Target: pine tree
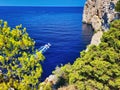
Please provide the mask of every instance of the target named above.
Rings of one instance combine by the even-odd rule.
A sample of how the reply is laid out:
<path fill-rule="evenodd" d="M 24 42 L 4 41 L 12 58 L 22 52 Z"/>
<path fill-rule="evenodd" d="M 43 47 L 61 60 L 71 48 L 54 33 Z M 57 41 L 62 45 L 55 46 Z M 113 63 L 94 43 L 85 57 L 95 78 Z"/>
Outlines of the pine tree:
<path fill-rule="evenodd" d="M 26 28 L 22 28 L 22 25 L 19 25 L 14 28 L 11 28 L 9 27 L 7 22 L 5 21 L 0 20 L 0 68 L 2 72 L 2 74 L 0 71 L 0 90 L 7 90 L 11 88 L 13 88 L 16 90 L 36 90 L 36 88 L 39 83 L 39 78 L 41 77 L 42 71 L 42 67 L 40 63 L 40 62 L 44 60 L 44 55 L 43 57 L 42 53 L 41 53 L 34 49 L 35 42 L 31 39 L 26 31 Z"/>

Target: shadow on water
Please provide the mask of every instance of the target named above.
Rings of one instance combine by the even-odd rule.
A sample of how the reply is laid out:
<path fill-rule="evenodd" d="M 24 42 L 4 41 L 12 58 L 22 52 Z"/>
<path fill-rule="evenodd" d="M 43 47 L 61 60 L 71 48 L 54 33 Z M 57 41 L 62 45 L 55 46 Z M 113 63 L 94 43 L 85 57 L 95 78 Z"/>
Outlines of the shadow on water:
<path fill-rule="evenodd" d="M 89 24 L 87 24 L 83 23 L 82 26 L 82 34 L 83 42 L 86 42 L 85 44 L 87 45 L 88 44 L 90 43 L 86 43 L 91 41 L 89 40 L 92 38 L 94 31 L 91 25 Z"/>

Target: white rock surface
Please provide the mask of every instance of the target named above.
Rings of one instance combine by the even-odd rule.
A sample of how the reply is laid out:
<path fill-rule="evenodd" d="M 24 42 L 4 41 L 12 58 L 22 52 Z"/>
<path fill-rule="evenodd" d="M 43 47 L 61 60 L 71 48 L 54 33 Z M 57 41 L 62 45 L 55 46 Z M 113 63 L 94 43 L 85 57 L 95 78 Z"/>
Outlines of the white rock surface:
<path fill-rule="evenodd" d="M 101 30 L 103 25 L 105 28 L 103 28 L 103 29 L 108 28 L 108 24 L 115 18 L 115 12 L 114 7 L 115 9 L 115 4 L 116 4 L 118 0 L 87 0 L 84 7 L 83 18 L 83 22 L 90 24 L 92 24 L 93 28 L 96 29 L 100 28 L 99 26 L 102 25 L 101 27 Z M 97 18 L 98 22 L 97 21 L 95 25 L 95 19 L 93 19 L 94 17 L 98 16 L 97 17 L 99 18 Z M 100 19 L 100 23 L 99 21 Z"/>
<path fill-rule="evenodd" d="M 100 44 L 103 33 L 103 31 L 97 31 L 97 33 L 95 33 L 92 37 L 90 44 L 88 46 L 85 51 L 87 52 L 88 51 L 88 47 L 92 45 L 94 45 L 98 46 Z"/>
<path fill-rule="evenodd" d="M 101 22 L 100 18 L 96 15 L 94 15 L 91 20 L 92 20 L 91 25 L 92 23 L 92 26 L 96 31 L 101 30 L 102 23 Z"/>
<path fill-rule="evenodd" d="M 10 88 L 7 90 L 16 90 L 14 88 Z"/>
<path fill-rule="evenodd" d="M 45 81 L 50 82 L 54 85 L 54 83 L 55 85 L 58 80 L 58 77 L 55 75 L 51 75 L 47 78 L 46 79 Z"/>
<path fill-rule="evenodd" d="M 93 35 L 90 45 L 99 45 L 100 44 L 103 33 L 103 31 L 99 31 Z"/>

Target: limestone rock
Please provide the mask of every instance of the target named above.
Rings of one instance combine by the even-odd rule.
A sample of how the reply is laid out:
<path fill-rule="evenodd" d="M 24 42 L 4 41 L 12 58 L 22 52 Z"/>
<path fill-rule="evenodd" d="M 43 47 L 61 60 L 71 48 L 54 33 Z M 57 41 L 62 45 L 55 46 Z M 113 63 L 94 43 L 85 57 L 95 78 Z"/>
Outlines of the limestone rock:
<path fill-rule="evenodd" d="M 88 46 L 85 51 L 87 52 L 89 48 L 88 47 L 92 45 L 94 45 L 98 46 L 100 44 L 103 33 L 103 31 L 97 31 L 97 33 L 95 33 L 92 37 L 90 44 Z"/>
<path fill-rule="evenodd" d="M 49 82 L 53 84 L 53 85 L 57 83 L 58 79 L 59 78 L 55 75 L 51 75 L 47 78 L 46 78 L 45 82 Z"/>
<path fill-rule="evenodd" d="M 100 38 L 101 40 L 103 33 L 102 31 L 99 31 L 93 35 L 90 45 L 99 45 L 100 41 L 101 42 Z"/>
<path fill-rule="evenodd" d="M 49 85 L 53 87 L 50 87 L 53 89 L 51 90 L 56 90 L 54 87 L 54 86 L 58 81 L 58 77 L 55 75 L 51 74 L 50 76 L 46 78 L 44 82 L 41 83 L 40 88 L 39 90 L 44 90 L 44 86 L 45 86 Z"/>
<path fill-rule="evenodd" d="M 0 70 L 0 76 L 2 74 L 2 70 Z"/>
<path fill-rule="evenodd" d="M 96 28 L 95 24 L 92 23 L 95 23 L 94 18 L 95 17 L 97 16 L 97 20 L 99 20 L 99 23 L 96 23 L 100 25 L 100 21 L 101 23 L 101 29 L 104 29 L 109 28 L 109 23 L 113 20 L 115 19 L 115 4 L 116 4 L 118 0 L 87 0 L 84 7 L 83 18 L 83 22 L 85 23 L 92 24 L 93 28 L 96 29 Z M 103 27 L 105 28 L 102 28 Z"/>
<path fill-rule="evenodd" d="M 94 15 L 91 20 L 92 22 L 91 21 L 92 27 L 96 30 L 100 30 L 102 25 L 100 18 L 96 15 Z"/>
<path fill-rule="evenodd" d="M 10 88 L 7 90 L 16 90 L 14 88 Z"/>

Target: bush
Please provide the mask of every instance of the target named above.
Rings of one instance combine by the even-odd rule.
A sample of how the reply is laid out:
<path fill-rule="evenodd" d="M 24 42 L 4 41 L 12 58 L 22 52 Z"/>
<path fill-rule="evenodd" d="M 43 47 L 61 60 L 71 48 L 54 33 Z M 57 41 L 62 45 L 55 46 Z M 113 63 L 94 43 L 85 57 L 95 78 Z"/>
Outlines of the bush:
<path fill-rule="evenodd" d="M 2 71 L 2 73 L 0 73 L 0 90 L 7 90 L 11 88 L 13 88 L 17 90 L 35 90 L 37 87 L 39 83 L 39 79 L 41 76 L 42 71 L 42 67 L 40 63 L 40 62 L 44 60 L 44 55 L 43 57 L 42 53 L 41 53 L 34 49 L 35 42 L 31 39 L 26 31 L 26 28 L 22 28 L 22 25 L 16 26 L 16 27 L 11 29 L 8 25 L 9 24 L 5 21 L 0 20 L 0 68 Z"/>
<path fill-rule="evenodd" d="M 119 0 L 116 5 L 115 10 L 118 12 L 120 12 L 120 0 Z"/>
<path fill-rule="evenodd" d="M 109 31 L 108 32 L 104 32 L 103 36 L 101 40 L 101 43 L 97 46 L 93 45 L 89 48 L 87 52 L 83 51 L 82 53 L 81 51 L 81 57 L 76 59 L 76 60 L 72 66 L 68 69 L 67 69 L 66 65 L 62 67 L 61 68 L 61 72 L 64 72 L 64 78 L 66 82 L 66 84 L 71 85 L 78 86 L 76 87 L 80 89 L 78 90 L 119 90 L 120 88 L 120 27 L 120 20 L 117 20 L 111 23 L 111 27 Z"/>

